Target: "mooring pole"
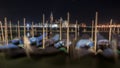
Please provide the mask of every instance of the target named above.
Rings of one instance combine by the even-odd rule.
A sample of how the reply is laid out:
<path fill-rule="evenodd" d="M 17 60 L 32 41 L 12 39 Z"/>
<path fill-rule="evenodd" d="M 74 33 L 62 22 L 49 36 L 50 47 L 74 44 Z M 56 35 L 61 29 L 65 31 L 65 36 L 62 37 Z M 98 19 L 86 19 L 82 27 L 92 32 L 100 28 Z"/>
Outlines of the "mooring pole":
<path fill-rule="evenodd" d="M 52 30 L 53 18 L 53 13 L 51 11 L 50 20 L 50 25 L 51 23 L 50 30 L 50 35 L 52 35 Z"/>
<path fill-rule="evenodd" d="M 8 44 L 8 34 L 7 30 L 8 32 L 7 27 L 7 18 L 5 16 L 4 20 L 5 24 L 5 39 L 7 46 Z"/>
<path fill-rule="evenodd" d="M 94 44 L 95 56 L 97 53 L 96 51 L 97 47 L 97 29 L 98 17 L 98 12 L 96 12 L 95 21 L 95 44 Z"/>
<path fill-rule="evenodd" d="M 67 16 L 67 23 L 68 21 L 67 30 L 67 52 L 69 52 L 69 20 L 70 16 L 68 11 Z"/>
<path fill-rule="evenodd" d="M 20 24 L 19 23 L 20 23 L 18 19 L 18 38 L 20 39 Z"/>
<path fill-rule="evenodd" d="M 75 31 L 75 39 L 76 41 L 78 36 L 77 35 L 77 29 L 78 21 L 76 19 Z"/>
<path fill-rule="evenodd" d="M 92 31 L 91 33 L 92 41 L 94 40 L 93 34 L 94 36 L 94 20 L 92 20 Z"/>
<path fill-rule="evenodd" d="M 26 35 L 26 21 L 25 17 L 23 21 L 24 23 L 24 38 Z"/>
<path fill-rule="evenodd" d="M 46 35 L 47 33 L 46 37 L 46 41 L 48 38 L 48 29 L 49 25 L 48 27 L 48 21 L 46 21 L 46 25 L 47 23 L 46 28 Z"/>
<path fill-rule="evenodd" d="M 62 18 L 60 18 L 60 40 L 62 40 Z"/>
<path fill-rule="evenodd" d="M 11 41 L 13 38 L 12 33 L 12 29 L 11 20 L 10 23 L 10 33 Z"/>
<path fill-rule="evenodd" d="M 32 22 L 32 37 L 34 37 L 34 22 Z"/>
<path fill-rule="evenodd" d="M 3 43 L 5 40 L 4 35 L 4 31 L 3 26 L 1 20 L 0 22 L 1 29 L 2 35 L 2 39 Z"/>
<path fill-rule="evenodd" d="M 110 24 L 109 29 L 110 27 L 109 32 L 109 42 L 111 42 L 111 38 L 112 30 L 112 19 L 110 20 Z"/>
<path fill-rule="evenodd" d="M 43 13 L 43 42 L 42 40 L 43 44 L 43 50 L 45 47 L 45 32 L 44 25 L 45 19 L 45 15 Z"/>

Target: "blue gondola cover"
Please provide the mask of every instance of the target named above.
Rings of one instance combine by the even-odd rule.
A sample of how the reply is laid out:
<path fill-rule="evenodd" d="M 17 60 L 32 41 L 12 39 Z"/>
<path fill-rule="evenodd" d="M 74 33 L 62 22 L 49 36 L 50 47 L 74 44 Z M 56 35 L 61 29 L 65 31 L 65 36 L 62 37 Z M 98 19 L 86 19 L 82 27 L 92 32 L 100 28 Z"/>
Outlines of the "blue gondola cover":
<path fill-rule="evenodd" d="M 86 45 L 92 47 L 94 46 L 93 42 L 91 40 L 87 39 L 82 39 L 78 41 L 76 45 L 76 48 L 85 47 Z"/>
<path fill-rule="evenodd" d="M 1 46 L 0 45 L 0 49 L 9 49 L 13 48 L 17 48 L 19 47 L 15 45 L 10 43 L 11 44 L 6 45 L 8 44 Z"/>
<path fill-rule="evenodd" d="M 57 34 L 51 39 L 55 41 L 54 42 L 60 41 L 59 40 L 60 37 L 59 34 Z"/>

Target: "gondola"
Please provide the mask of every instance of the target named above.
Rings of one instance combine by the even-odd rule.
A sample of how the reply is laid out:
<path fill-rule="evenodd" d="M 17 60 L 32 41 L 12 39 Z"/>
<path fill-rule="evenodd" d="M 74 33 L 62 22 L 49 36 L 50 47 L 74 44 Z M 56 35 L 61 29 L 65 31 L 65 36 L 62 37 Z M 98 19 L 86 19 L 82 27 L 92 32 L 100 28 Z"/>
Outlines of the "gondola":
<path fill-rule="evenodd" d="M 78 58 L 90 55 L 93 55 L 94 53 L 93 49 L 94 45 L 92 41 L 89 39 L 80 39 L 77 43 L 75 47 L 75 51 Z"/>
<path fill-rule="evenodd" d="M 98 40 L 97 45 L 97 56 L 100 58 L 111 59 L 109 60 L 114 59 L 114 52 L 115 54 L 112 43 L 108 42 L 110 41 L 106 39 L 100 39 L 102 40 Z"/>
<path fill-rule="evenodd" d="M 57 33 L 55 36 L 48 40 L 47 41 L 46 43 L 45 41 L 46 46 L 44 50 L 42 47 L 42 42 L 43 36 L 29 38 L 30 46 L 32 50 L 32 52 L 30 52 L 30 55 L 33 56 L 37 56 L 50 55 L 59 53 L 63 52 L 62 53 L 64 52 L 58 49 L 60 48 L 53 47 L 55 46 L 53 45 L 59 41 L 59 36 Z M 2 50 L 7 56 L 11 57 L 15 57 L 26 56 L 26 52 L 24 48 L 22 47 L 24 47 L 23 43 L 24 41 L 16 39 L 14 40 L 12 40 L 12 44 L 10 45 L 9 43 L 8 46 L 4 46 L 0 47 L 0 48 L 4 50 Z M 3 47 L 5 48 L 2 48 Z"/>
<path fill-rule="evenodd" d="M 67 50 L 65 44 L 66 41 L 64 40 L 59 40 L 59 34 L 56 34 L 55 36 L 48 40 L 47 40 L 45 45 L 46 45 L 45 49 L 34 48 L 33 50 L 34 52 L 30 54 L 35 57 L 44 56 L 50 56 L 60 54 L 66 54 L 67 52 L 66 53 Z"/>

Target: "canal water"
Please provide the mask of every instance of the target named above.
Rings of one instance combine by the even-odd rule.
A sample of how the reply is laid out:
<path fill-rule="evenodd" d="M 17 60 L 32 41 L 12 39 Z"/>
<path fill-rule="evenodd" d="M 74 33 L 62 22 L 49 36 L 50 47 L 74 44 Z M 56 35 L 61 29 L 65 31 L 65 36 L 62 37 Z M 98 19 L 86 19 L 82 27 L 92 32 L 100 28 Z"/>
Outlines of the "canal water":
<path fill-rule="evenodd" d="M 0 54 L 0 68 L 120 68 L 120 60 L 117 61 L 119 62 L 114 62 L 110 60 L 103 59 L 90 56 L 88 56 L 80 58 L 75 59 L 71 59 L 65 55 L 60 55 L 62 54 L 46 57 L 40 57 L 36 59 L 37 58 L 31 59 L 26 57 L 16 58 L 11 59 L 7 58 L 2 54 Z"/>

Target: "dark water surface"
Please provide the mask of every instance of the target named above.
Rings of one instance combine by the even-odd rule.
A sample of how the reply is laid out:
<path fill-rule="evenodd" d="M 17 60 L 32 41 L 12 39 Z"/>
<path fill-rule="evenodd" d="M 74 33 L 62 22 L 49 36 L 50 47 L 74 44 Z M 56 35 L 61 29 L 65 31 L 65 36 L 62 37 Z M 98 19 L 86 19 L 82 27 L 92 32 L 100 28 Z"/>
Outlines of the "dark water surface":
<path fill-rule="evenodd" d="M 67 57 L 64 55 L 56 55 L 47 57 L 43 57 L 38 59 L 33 58 L 35 59 L 29 59 L 26 57 L 24 57 L 12 59 L 5 58 L 5 55 L 4 57 L 2 53 L 0 56 L 0 68 L 120 68 L 120 59 L 117 63 L 103 59 L 99 59 L 95 57 L 88 56 L 77 59 L 71 59 Z"/>

